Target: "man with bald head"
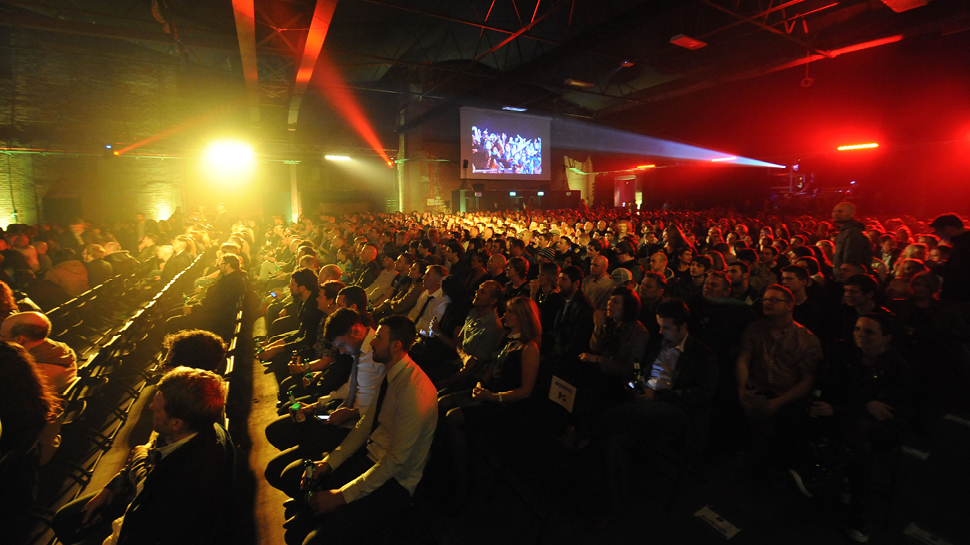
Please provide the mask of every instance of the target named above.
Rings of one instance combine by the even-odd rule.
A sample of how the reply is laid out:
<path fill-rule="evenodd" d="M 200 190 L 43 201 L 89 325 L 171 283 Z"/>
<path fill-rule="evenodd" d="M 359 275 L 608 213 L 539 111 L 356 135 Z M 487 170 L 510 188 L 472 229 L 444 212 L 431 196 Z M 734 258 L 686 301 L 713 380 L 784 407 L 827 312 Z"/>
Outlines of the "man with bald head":
<path fill-rule="evenodd" d="M 609 300 L 613 290 L 614 286 L 611 276 L 607 273 L 609 264 L 608 259 L 602 255 L 597 255 L 590 260 L 590 274 L 583 279 L 583 292 L 593 305 L 596 310 L 606 310 L 606 305 Z"/>
<path fill-rule="evenodd" d="M 48 338 L 51 330 L 51 322 L 44 314 L 37 312 L 23 312 L 9 316 L 0 326 L 0 340 L 19 344 L 25 348 L 34 359 L 38 369 L 45 378 L 53 391 L 61 395 L 77 375 L 77 365 L 75 353 L 68 345 Z"/>
<path fill-rule="evenodd" d="M 832 212 L 832 219 L 839 232 L 836 241 L 836 248 L 833 260 L 833 269 L 837 271 L 842 263 L 848 263 L 858 265 L 870 265 L 872 260 L 872 246 L 864 231 L 865 226 L 855 219 L 856 210 L 854 204 L 847 202 L 843 202 L 836 205 Z"/>
<path fill-rule="evenodd" d="M 502 254 L 495 254 L 488 258 L 486 265 L 486 269 L 491 279 L 504 286 L 508 282 L 508 278 L 505 272 L 507 265 L 507 258 Z"/>
<path fill-rule="evenodd" d="M 355 267 L 355 271 L 352 274 L 351 284 L 367 289 L 378 277 L 381 271 L 381 267 L 376 260 L 378 253 L 377 247 L 368 243 L 363 246 L 359 253 L 359 265 Z"/>

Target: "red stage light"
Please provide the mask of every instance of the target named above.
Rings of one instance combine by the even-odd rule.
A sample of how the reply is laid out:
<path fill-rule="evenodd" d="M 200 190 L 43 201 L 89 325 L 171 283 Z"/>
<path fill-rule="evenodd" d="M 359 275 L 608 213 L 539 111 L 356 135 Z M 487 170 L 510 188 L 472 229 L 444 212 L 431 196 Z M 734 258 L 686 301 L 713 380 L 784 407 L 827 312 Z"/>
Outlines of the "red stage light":
<path fill-rule="evenodd" d="M 837 149 L 840 151 L 856 150 L 863 149 L 870 149 L 879 147 L 879 143 L 868 143 L 866 144 L 861 144 L 847 145 L 839 146 Z"/>
<path fill-rule="evenodd" d="M 654 164 L 649 164 L 647 165 L 641 165 L 636 167 L 637 170 L 643 170 L 651 168 L 656 168 L 656 165 Z"/>
<path fill-rule="evenodd" d="M 722 162 L 733 161 L 737 160 L 737 156 L 728 156 L 730 157 L 725 157 L 715 158 L 710 161 L 714 162 Z"/>

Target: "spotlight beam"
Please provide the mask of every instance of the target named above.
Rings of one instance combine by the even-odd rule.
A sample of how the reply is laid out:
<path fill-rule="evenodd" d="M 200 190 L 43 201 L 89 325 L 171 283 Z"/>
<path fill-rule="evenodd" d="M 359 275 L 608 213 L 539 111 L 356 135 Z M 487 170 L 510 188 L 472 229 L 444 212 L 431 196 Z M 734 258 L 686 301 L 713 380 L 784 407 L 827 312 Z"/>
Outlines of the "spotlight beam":
<path fill-rule="evenodd" d="M 343 77 L 332 62 L 328 55 L 322 54 L 318 59 L 316 72 L 321 76 L 315 80 L 329 83 L 326 85 L 317 84 L 317 88 L 328 98 L 337 111 L 364 140 L 386 163 L 390 163 L 390 158 L 385 152 L 382 145 L 355 96 L 349 90 Z"/>
<path fill-rule="evenodd" d="M 575 120 L 561 119 L 553 119 L 551 128 L 552 138 L 558 148 L 647 156 L 655 158 L 677 159 L 708 162 L 728 162 L 733 165 L 737 165 L 774 168 L 786 168 L 785 166 L 739 156 L 735 156 L 724 152 L 638 134 Z"/>

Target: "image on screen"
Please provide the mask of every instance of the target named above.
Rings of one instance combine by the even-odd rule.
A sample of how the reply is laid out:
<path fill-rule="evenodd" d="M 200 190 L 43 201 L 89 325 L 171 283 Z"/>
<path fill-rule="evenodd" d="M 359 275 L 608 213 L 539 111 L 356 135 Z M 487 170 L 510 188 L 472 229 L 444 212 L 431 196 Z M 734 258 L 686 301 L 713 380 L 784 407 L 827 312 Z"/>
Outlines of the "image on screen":
<path fill-rule="evenodd" d="M 461 108 L 461 131 L 462 159 L 468 161 L 464 174 L 469 178 L 488 179 L 549 179 L 549 130 L 550 122 L 548 118 L 471 108 Z"/>
<path fill-rule="evenodd" d="M 533 138 L 525 137 L 519 134 L 513 136 L 504 132 L 500 134 L 490 129 L 486 126 L 480 127 L 472 125 L 471 129 L 472 133 L 472 159 L 470 163 L 473 173 L 542 175 L 542 138 L 537 136 Z"/>

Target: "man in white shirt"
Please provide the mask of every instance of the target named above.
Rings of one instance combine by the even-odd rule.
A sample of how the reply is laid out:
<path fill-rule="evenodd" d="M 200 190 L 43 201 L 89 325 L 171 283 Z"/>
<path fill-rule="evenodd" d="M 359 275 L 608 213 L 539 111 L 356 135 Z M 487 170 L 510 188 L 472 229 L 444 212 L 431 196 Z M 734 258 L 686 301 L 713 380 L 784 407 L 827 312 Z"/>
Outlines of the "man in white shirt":
<path fill-rule="evenodd" d="M 301 542 L 302 535 L 299 526 L 313 530 L 302 543 L 359 543 L 381 527 L 372 522 L 404 506 L 421 480 L 428 458 L 437 420 L 437 394 L 433 384 L 407 354 L 415 335 L 414 325 L 406 317 L 394 316 L 383 319 L 372 342 L 375 361 L 384 365 L 387 370 L 377 399 L 338 448 L 316 464 L 312 479 L 318 482 L 316 489 L 308 500 L 308 507 L 317 518 L 308 525 L 291 525 L 286 536 L 287 543 Z"/>
<path fill-rule="evenodd" d="M 445 274 L 444 267 L 437 265 L 430 265 L 427 269 L 423 278 L 424 289 L 407 317 L 415 324 L 417 332 L 424 336 L 432 336 L 431 322 L 435 319 L 440 320 L 447 307 L 447 300 L 441 289 L 441 281 Z"/>
<path fill-rule="evenodd" d="M 394 256 L 385 254 L 382 258 L 382 264 L 383 268 L 375 281 L 370 286 L 366 287 L 366 292 L 368 297 L 368 301 L 373 304 L 385 297 L 391 288 L 392 283 L 399 273 Z"/>

